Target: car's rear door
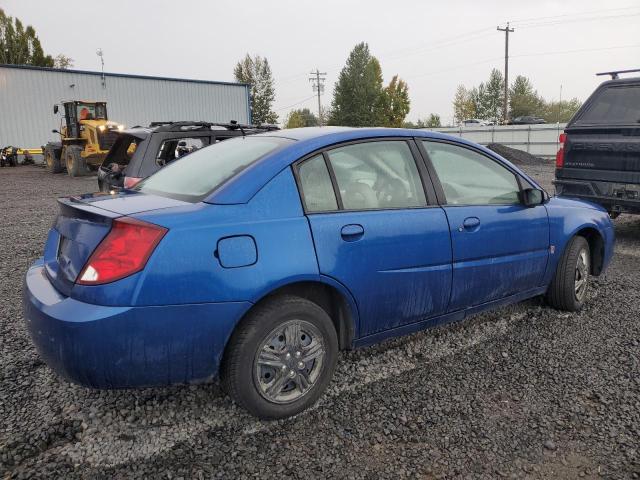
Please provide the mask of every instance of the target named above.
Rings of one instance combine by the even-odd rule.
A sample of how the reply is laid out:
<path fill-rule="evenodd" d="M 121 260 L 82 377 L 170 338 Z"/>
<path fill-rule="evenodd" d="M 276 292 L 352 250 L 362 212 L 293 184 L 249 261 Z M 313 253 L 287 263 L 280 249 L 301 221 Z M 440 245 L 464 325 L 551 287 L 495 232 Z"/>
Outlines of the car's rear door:
<path fill-rule="evenodd" d="M 496 160 L 475 149 L 460 144 L 430 140 L 420 140 L 419 144 L 434 178 L 436 189 L 441 198 L 450 226 L 453 251 L 453 279 L 449 311 L 455 311 L 537 288 L 541 284 L 546 267 L 549 253 L 549 225 L 546 207 L 542 205 L 527 207 L 521 204 L 519 192 L 524 179 Z"/>
<path fill-rule="evenodd" d="M 448 224 L 443 209 L 436 205 L 434 192 L 423 164 L 416 162 L 417 149 L 413 140 L 397 139 L 381 139 L 345 144 L 317 154 L 297 164 L 295 170 L 314 240 L 320 272 L 342 283 L 352 292 L 357 303 L 360 317 L 360 337 L 422 320 L 446 312 L 451 287 L 451 246 Z"/>

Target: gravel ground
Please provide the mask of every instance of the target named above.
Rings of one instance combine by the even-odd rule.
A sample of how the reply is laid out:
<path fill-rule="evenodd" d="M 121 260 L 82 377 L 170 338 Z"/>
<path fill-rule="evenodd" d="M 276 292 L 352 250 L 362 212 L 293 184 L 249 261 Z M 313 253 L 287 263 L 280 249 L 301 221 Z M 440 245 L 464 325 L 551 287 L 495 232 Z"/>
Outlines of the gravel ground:
<path fill-rule="evenodd" d="M 24 328 L 20 301 L 22 277 L 29 264 L 41 254 L 45 235 L 57 211 L 55 196 L 94 190 L 96 179 L 50 175 L 35 166 L 0 170 L 0 197 L 3 207 L 0 229 L 1 274 L 0 347 L 0 478 L 250 478 L 517 478 L 640 478 L 640 341 L 638 273 L 640 269 L 640 217 L 621 216 L 616 222 L 618 239 L 614 261 L 606 277 L 593 282 L 586 308 L 576 315 L 554 311 L 535 300 L 361 350 L 342 354 L 333 383 L 319 405 L 295 418 L 274 422 L 259 422 L 233 405 L 216 385 L 113 391 L 88 390 L 59 380 L 40 360 Z M 526 167 L 530 173 L 549 189 L 553 171 L 549 163 Z"/>

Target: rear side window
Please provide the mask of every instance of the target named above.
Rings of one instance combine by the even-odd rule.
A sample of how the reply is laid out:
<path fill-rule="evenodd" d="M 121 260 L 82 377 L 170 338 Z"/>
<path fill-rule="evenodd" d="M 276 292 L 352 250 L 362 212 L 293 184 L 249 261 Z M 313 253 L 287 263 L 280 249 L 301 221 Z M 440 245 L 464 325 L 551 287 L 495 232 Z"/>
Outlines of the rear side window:
<path fill-rule="evenodd" d="M 298 168 L 298 175 L 302 194 L 307 212 L 316 212 L 337 210 L 338 207 L 330 176 L 325 163 L 324 158 L 321 154 L 309 159 L 300 164 Z"/>
<path fill-rule="evenodd" d="M 166 166 L 153 175 L 139 183 L 135 189 L 144 192 L 194 202 L 200 201 L 224 183 L 241 172 L 257 160 L 292 141 L 288 139 L 275 137 L 240 137 L 215 144 L 197 151 Z"/>
<path fill-rule="evenodd" d="M 164 140 L 160 147 L 156 157 L 156 164 L 161 167 L 179 158 L 209 145 L 209 137 L 203 137 L 189 138 L 188 137 L 169 139 Z"/>
<path fill-rule="evenodd" d="M 338 186 L 344 209 L 349 210 L 383 209 L 421 207 L 427 204 L 421 180 L 412 152 L 405 141 L 377 141 L 350 145 L 333 149 L 327 152 Z"/>
<path fill-rule="evenodd" d="M 575 125 L 629 124 L 638 124 L 640 121 L 640 85 L 628 85 L 626 86 L 612 86 L 600 91 L 597 95 L 585 108 L 573 123 Z"/>

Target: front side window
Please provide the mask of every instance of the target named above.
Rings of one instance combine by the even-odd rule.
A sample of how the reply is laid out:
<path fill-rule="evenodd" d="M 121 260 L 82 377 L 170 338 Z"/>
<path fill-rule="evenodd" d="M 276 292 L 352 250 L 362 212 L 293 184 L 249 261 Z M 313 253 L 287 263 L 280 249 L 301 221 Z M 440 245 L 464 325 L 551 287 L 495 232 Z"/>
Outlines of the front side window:
<path fill-rule="evenodd" d="M 77 112 L 77 116 L 78 120 L 85 120 L 106 119 L 106 113 L 105 106 L 101 104 L 83 103 L 78 103 L 76 106 Z"/>
<path fill-rule="evenodd" d="M 483 155 L 469 149 L 444 143 L 423 141 L 424 146 L 443 188 L 447 204 L 454 205 L 462 205 L 519 204 L 519 186 L 516 175 L 498 163 Z"/>
<path fill-rule="evenodd" d="M 298 174 L 301 190 L 305 205 L 306 211 L 310 213 L 315 212 L 337 210 L 338 207 L 330 176 L 328 171 L 322 153 L 302 162 L 298 168 Z"/>
<path fill-rule="evenodd" d="M 344 209 L 349 210 L 405 208 L 426 206 L 425 194 L 413 155 L 406 141 L 377 141 L 350 145 L 333 149 L 327 152 L 334 173 Z"/>
<path fill-rule="evenodd" d="M 289 139 L 274 137 L 254 137 L 248 136 L 234 139 L 215 144 L 197 151 L 176 162 L 171 163 L 137 185 L 135 189 L 144 192 L 177 199 L 196 202 L 204 198 L 224 183 L 244 170 L 250 165 L 262 157 L 291 142 Z"/>

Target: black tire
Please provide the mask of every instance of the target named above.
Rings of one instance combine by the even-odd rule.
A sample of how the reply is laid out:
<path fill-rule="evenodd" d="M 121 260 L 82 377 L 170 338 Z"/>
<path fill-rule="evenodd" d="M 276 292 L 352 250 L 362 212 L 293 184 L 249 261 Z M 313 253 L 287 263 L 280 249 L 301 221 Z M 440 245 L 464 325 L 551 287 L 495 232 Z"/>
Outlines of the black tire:
<path fill-rule="evenodd" d="M 76 177 L 86 175 L 89 173 L 89 169 L 84 158 L 82 158 L 80 154 L 83 148 L 76 146 L 69 146 L 64 149 L 65 161 L 68 175 L 72 177 Z"/>
<path fill-rule="evenodd" d="M 44 155 L 46 170 L 51 173 L 60 173 L 63 171 L 63 167 L 60 156 L 61 151 L 55 148 L 51 145 L 46 145 L 44 151 Z"/>
<path fill-rule="evenodd" d="M 547 302 L 553 307 L 560 310 L 571 311 L 577 311 L 581 309 L 584 304 L 588 287 L 588 283 L 590 270 L 590 251 L 588 241 L 583 237 L 579 236 L 575 236 L 569 242 L 558 265 L 553 279 L 547 291 Z M 584 280 L 584 282 L 579 284 L 579 280 Z"/>
<path fill-rule="evenodd" d="M 264 419 L 274 419 L 287 417 L 297 414 L 315 403 L 326 389 L 331 380 L 338 355 L 338 343 L 336 331 L 330 318 L 324 310 L 315 303 L 296 296 L 284 295 L 272 298 L 257 306 L 242 322 L 234 332 L 226 349 L 220 373 L 222 386 L 236 403 L 257 417 Z M 309 375 L 314 374 L 316 378 L 305 387 L 301 386 L 293 390 L 291 385 L 298 381 L 298 373 L 293 366 L 289 365 L 291 375 L 296 375 L 295 380 L 285 380 L 284 386 L 276 391 L 286 391 L 288 384 L 290 394 L 302 396 L 291 401 L 278 403 L 267 398 L 260 382 L 269 376 L 269 372 L 261 379 L 258 372 L 261 372 L 257 355 L 266 349 L 265 341 L 269 341 L 270 336 L 281 327 L 288 326 L 301 321 L 302 328 L 297 331 L 300 339 L 305 339 L 304 327 L 309 329 L 313 327 L 324 349 L 324 356 L 310 360 L 313 367 L 309 369 Z M 273 383 L 285 379 L 287 375 L 274 366 Z M 289 342 L 284 342 L 281 350 L 274 350 L 283 359 Z M 285 372 L 287 367 L 278 363 Z M 266 391 L 272 384 L 266 383 Z M 298 363 L 301 369 L 303 361 Z M 307 388 L 306 392 L 302 393 L 303 388 Z"/>

